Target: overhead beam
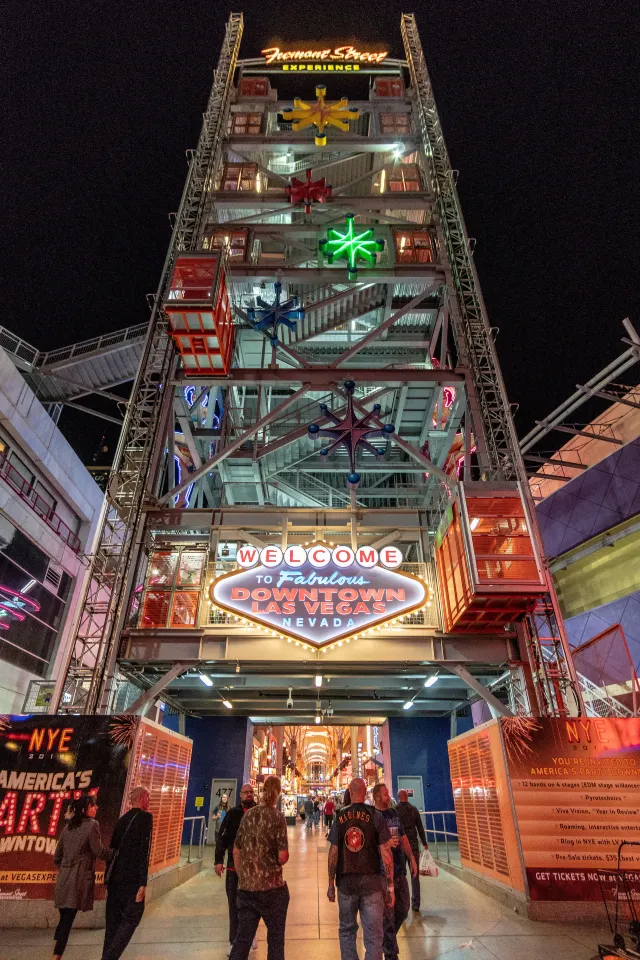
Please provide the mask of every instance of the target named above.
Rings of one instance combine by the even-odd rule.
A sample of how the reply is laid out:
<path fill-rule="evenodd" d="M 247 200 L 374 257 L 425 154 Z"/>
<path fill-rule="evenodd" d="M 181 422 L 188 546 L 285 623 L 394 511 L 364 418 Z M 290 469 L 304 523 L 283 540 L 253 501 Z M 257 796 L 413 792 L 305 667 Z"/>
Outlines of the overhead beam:
<path fill-rule="evenodd" d="M 305 382 L 311 390 L 323 389 L 332 390 L 335 385 L 342 382 L 348 374 L 357 378 L 358 383 L 386 384 L 391 390 L 406 385 L 431 383 L 443 386 L 456 386 L 465 382 L 464 373 L 457 370 L 444 369 L 390 368 L 352 368 L 348 370 L 337 370 L 327 366 L 315 365 L 307 369 L 293 369 L 241 368 L 233 369 L 228 376 L 216 376 L 208 374 L 194 376 L 193 372 L 183 373 L 179 372 L 175 382 L 181 386 L 183 382 L 194 383 L 208 383 L 223 386 L 245 384 L 269 384 L 278 385 Z"/>
<path fill-rule="evenodd" d="M 430 295 L 434 288 L 440 284 L 441 280 L 434 280 L 422 291 L 399 310 L 394 313 L 387 319 L 355 343 L 330 364 L 330 368 L 334 369 L 339 367 L 346 363 L 354 356 L 375 339 L 379 338 L 381 334 L 392 326 L 406 314 L 411 312 L 413 308 L 417 306 L 426 297 Z"/>
<path fill-rule="evenodd" d="M 558 465 L 563 467 L 572 468 L 583 470 L 587 469 L 587 464 L 555 458 L 546 458 L 542 456 L 527 454 L 523 454 L 523 460 L 546 465 Z"/>
<path fill-rule="evenodd" d="M 73 401 L 67 400 L 60 400 L 58 401 L 49 401 L 53 403 L 60 403 L 64 405 L 78 410 L 115 424 L 122 427 L 124 421 L 123 420 L 101 412 Z"/>
<path fill-rule="evenodd" d="M 170 669 L 147 690 L 138 697 L 124 712 L 126 715 L 135 714 L 154 699 L 159 696 L 166 687 L 189 667 L 189 664 L 178 662 L 173 665 Z"/>
<path fill-rule="evenodd" d="M 459 664 L 454 665 L 449 665 L 448 668 L 458 675 L 470 688 L 480 695 L 483 700 L 488 704 L 493 714 L 503 717 L 513 717 L 514 715 L 510 709 L 504 704 L 486 687 L 464 667 Z"/>
<path fill-rule="evenodd" d="M 179 485 L 159 499 L 158 504 L 168 503 L 172 498 L 177 496 L 193 482 L 212 470 L 217 464 L 224 460 L 262 428 L 280 417 L 285 410 L 308 392 L 310 386 L 307 382 L 284 401 L 231 442 L 223 447 L 211 458 L 205 462 L 189 476 L 188 480 Z"/>
<path fill-rule="evenodd" d="M 600 440 L 611 443 L 615 445 L 622 445 L 622 440 L 604 435 L 600 435 L 589 431 L 558 424 L 553 424 L 551 429 L 573 435 L 586 437 L 591 439 Z M 543 421 L 536 421 L 539 425 L 543 425 Z"/>

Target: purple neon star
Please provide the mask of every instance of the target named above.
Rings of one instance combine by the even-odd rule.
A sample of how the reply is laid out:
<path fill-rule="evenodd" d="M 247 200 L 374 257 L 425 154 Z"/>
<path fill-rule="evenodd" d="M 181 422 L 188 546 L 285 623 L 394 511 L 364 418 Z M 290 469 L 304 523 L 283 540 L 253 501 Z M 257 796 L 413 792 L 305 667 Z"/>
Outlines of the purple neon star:
<path fill-rule="evenodd" d="M 340 420 L 331 412 L 326 404 L 319 405 L 323 415 L 334 423 L 334 428 L 322 428 L 316 422 L 308 426 L 308 434 L 313 439 L 323 435 L 334 441 L 320 451 L 321 457 L 327 457 L 331 451 L 341 445 L 346 448 L 349 458 L 350 472 L 347 477 L 349 487 L 356 488 L 360 481 L 360 474 L 356 472 L 356 454 L 360 445 L 378 457 L 385 453 L 384 448 L 376 448 L 367 440 L 370 438 L 389 435 L 394 432 L 394 424 L 386 424 L 381 428 L 370 428 L 370 420 L 380 414 L 381 404 L 375 404 L 372 411 L 359 418 L 354 411 L 353 405 L 354 381 L 346 381 L 344 385 L 347 395 L 347 409 L 344 419 Z"/>

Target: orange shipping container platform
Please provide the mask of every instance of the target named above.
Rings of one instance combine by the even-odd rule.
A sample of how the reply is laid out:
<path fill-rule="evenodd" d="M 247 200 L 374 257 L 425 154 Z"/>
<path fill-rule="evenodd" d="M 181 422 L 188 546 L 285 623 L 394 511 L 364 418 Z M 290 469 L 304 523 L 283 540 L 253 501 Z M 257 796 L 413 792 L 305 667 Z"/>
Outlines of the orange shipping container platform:
<path fill-rule="evenodd" d="M 531 533 L 531 519 L 517 485 L 469 483 L 460 486 L 460 498 L 451 505 L 442 520 L 436 538 L 436 558 L 440 593 L 446 630 L 450 632 L 495 632 L 532 609 L 537 598 L 547 592 L 544 570 Z"/>
<path fill-rule="evenodd" d="M 207 253 L 182 254 L 177 257 L 164 307 L 176 345 L 182 357 L 185 370 L 191 373 L 212 373 L 227 374 L 230 370 L 233 353 L 234 335 L 234 325 L 226 283 L 226 275 L 220 250 Z"/>

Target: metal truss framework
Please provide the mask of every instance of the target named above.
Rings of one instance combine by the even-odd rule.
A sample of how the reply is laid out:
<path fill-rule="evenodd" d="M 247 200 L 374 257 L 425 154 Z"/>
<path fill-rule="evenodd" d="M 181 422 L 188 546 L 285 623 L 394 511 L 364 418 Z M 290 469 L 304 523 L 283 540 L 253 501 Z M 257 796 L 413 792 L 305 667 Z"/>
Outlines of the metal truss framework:
<path fill-rule="evenodd" d="M 190 664 L 208 660 L 271 661 L 283 657 L 229 623 L 209 622 L 203 593 L 197 629 L 151 643 L 128 621 L 133 587 L 143 588 L 148 551 L 167 539 L 208 545 L 210 567 L 218 569 L 220 544 L 243 539 L 252 543 L 295 542 L 304 527 L 287 519 L 289 511 L 312 511 L 311 537 L 334 533 L 353 544 L 407 539 L 406 561 L 430 568 L 434 533 L 443 510 L 457 494 L 458 478 L 509 482 L 526 478 L 462 217 L 414 17 L 401 18 L 408 64 L 396 64 L 398 78 L 408 66 L 412 89 L 398 99 L 362 101 L 356 131 L 335 135 L 325 150 L 313 152 L 313 138 L 291 134 L 280 118 L 287 104 L 275 91 L 255 102 L 233 85 L 236 71 L 256 74 L 251 62 L 238 60 L 243 23 L 241 14 L 230 15 L 199 142 L 192 161 L 154 304 L 143 356 L 115 461 L 67 671 L 59 679 L 52 709 L 59 709 L 63 691 L 73 691 L 70 711 L 109 712 L 120 666 L 125 676 L 138 675 L 142 686 L 163 689 L 152 659 Z M 237 309 L 233 366 L 228 374 L 194 374 L 179 365 L 162 306 L 177 253 L 210 251 L 222 236 L 230 298 Z M 525 690 L 513 636 L 466 640 L 441 634 L 441 624 L 421 622 L 388 639 L 414 663 L 449 663 L 459 679 L 469 680 L 465 669 L 510 671 L 510 711 L 524 711 L 536 698 Z M 341 450 L 325 460 L 308 435 L 308 425 L 343 417 L 347 399 L 344 380 L 354 380 L 353 409 L 376 427 L 392 423 L 376 454 L 360 454 L 357 490 L 347 484 L 348 458 Z M 385 242 L 375 265 L 360 268 L 354 281 L 342 265 L 324 262 L 318 241 L 350 212 Z M 246 318 L 259 301 L 272 303 L 274 283 L 281 283 L 283 302 L 296 296 L 305 314 L 275 338 L 251 327 Z M 333 197 L 304 214 L 285 198 L 290 176 L 307 170 L 332 174 Z M 405 172 L 404 161 L 422 170 L 426 185 L 386 190 L 387 178 Z M 408 262 L 402 252 L 416 230 L 429 239 L 430 258 Z M 237 134 L 234 119 L 253 109 L 262 115 L 262 134 Z M 411 124 L 404 133 L 383 133 L 381 115 L 401 111 Z M 225 176 L 247 164 L 252 176 L 234 190 L 225 189 Z M 218 511 L 246 509 L 252 512 L 238 526 L 223 521 Z M 560 656 L 560 691 L 572 685 L 570 658 Z M 397 528 L 403 511 L 412 513 L 418 537 Z M 231 237 L 237 230 L 246 238 L 244 256 L 234 256 Z M 375 645 L 361 641 L 361 658 L 377 657 Z M 389 646 L 389 670 L 401 673 Z M 469 686 L 482 696 L 476 676 Z M 543 709 L 558 707 L 547 697 Z M 331 650 L 336 665 L 345 658 Z"/>

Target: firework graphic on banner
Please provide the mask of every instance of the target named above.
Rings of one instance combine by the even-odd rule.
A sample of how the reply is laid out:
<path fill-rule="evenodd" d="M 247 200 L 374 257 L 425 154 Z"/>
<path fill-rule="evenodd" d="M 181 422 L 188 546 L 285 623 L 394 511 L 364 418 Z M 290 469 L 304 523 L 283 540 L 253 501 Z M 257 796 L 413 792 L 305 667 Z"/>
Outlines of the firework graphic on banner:
<path fill-rule="evenodd" d="M 382 428 L 370 427 L 370 421 L 380 413 L 381 405 L 376 403 L 371 411 L 360 418 L 355 412 L 353 407 L 354 381 L 345 381 L 344 386 L 347 393 L 347 409 L 344 417 L 341 421 L 324 403 L 319 406 L 324 417 L 332 421 L 333 427 L 323 428 L 316 422 L 308 426 L 309 438 L 328 437 L 334 441 L 320 451 L 322 458 L 327 457 L 331 451 L 342 445 L 347 450 L 350 471 L 347 478 L 349 487 L 356 488 L 360 481 L 360 474 L 356 472 L 356 455 L 360 446 L 372 453 L 378 458 L 385 453 L 385 448 L 376 448 L 370 443 L 368 438 L 388 436 L 394 432 L 394 424 L 385 424 Z"/>
<path fill-rule="evenodd" d="M 134 741 L 138 723 L 137 715 L 116 715 L 109 721 L 109 740 L 115 744 L 127 747 L 131 747 Z"/>
<path fill-rule="evenodd" d="M 525 761 L 534 753 L 533 741 L 535 733 L 543 727 L 537 719 L 523 716 L 502 718 L 501 725 L 506 750 L 510 759 L 514 761 Z"/>
<path fill-rule="evenodd" d="M 10 715 L 0 715 L 0 733 L 4 733 L 8 732 L 11 728 L 11 719 Z"/>

